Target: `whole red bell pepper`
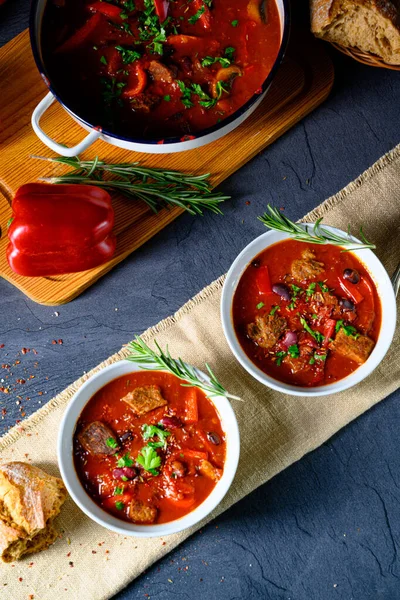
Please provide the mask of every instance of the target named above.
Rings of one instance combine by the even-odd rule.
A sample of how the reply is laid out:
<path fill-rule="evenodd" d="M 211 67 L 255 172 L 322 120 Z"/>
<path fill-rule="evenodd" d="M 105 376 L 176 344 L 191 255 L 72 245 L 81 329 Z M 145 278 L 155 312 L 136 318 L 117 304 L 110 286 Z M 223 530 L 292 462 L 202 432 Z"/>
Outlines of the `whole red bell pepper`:
<path fill-rule="evenodd" d="M 72 184 L 59 185 L 42 183 L 25 184 L 18 189 L 12 202 L 13 218 L 8 231 L 9 243 L 7 250 L 8 263 L 13 271 L 23 276 L 48 276 L 82 271 L 96 267 L 110 260 L 115 252 L 116 239 L 112 232 L 114 221 L 114 213 L 108 192 L 95 186 Z"/>

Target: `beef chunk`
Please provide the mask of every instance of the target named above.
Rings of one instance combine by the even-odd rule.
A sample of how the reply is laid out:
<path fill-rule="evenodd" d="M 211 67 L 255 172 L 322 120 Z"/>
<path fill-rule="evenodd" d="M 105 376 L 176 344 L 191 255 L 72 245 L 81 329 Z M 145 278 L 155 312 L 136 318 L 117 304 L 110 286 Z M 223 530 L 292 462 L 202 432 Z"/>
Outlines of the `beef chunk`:
<path fill-rule="evenodd" d="M 271 349 L 276 343 L 284 331 L 287 325 L 287 320 L 274 313 L 274 315 L 256 316 L 255 322 L 248 325 L 247 330 L 248 336 L 261 347 L 267 349 Z"/>
<path fill-rule="evenodd" d="M 340 329 L 336 336 L 334 341 L 330 345 L 331 349 L 346 357 L 360 364 L 364 363 L 368 358 L 374 346 L 374 341 L 369 338 L 368 336 L 360 335 L 356 338 L 353 336 L 348 336 L 343 329 Z"/>
<path fill-rule="evenodd" d="M 173 83 L 173 75 L 172 70 L 163 64 L 156 60 L 152 60 L 149 65 L 148 70 L 154 80 L 169 83 Z"/>
<path fill-rule="evenodd" d="M 313 313 L 317 314 L 319 318 L 328 318 L 333 315 L 339 318 L 341 314 L 339 306 L 339 302 L 337 297 L 329 292 L 318 291 L 313 294 L 311 302 L 310 307 Z"/>
<path fill-rule="evenodd" d="M 300 355 L 296 359 L 288 355 L 283 359 L 283 363 L 290 367 L 292 373 L 296 374 L 302 371 L 306 371 L 311 369 L 311 365 L 308 363 L 311 357 L 314 349 L 310 346 L 304 344 L 299 346 Z"/>
<path fill-rule="evenodd" d="M 78 436 L 79 441 L 83 448 L 91 454 L 94 455 L 114 455 L 120 448 L 120 446 L 113 431 L 105 424 L 99 421 L 94 421 L 85 428 Z M 113 440 L 110 445 L 106 444 L 108 440 Z"/>
<path fill-rule="evenodd" d="M 148 505 L 141 501 L 134 498 L 130 504 L 129 509 L 129 516 L 131 520 L 135 523 L 143 523 L 149 524 L 154 522 L 157 516 L 157 510 L 154 506 Z"/>
<path fill-rule="evenodd" d="M 162 397 L 160 387 L 155 385 L 146 385 L 148 386 L 138 387 L 121 399 L 128 404 L 136 415 L 139 416 L 143 415 L 155 409 L 166 405 L 167 401 Z"/>
<path fill-rule="evenodd" d="M 291 274 L 294 279 L 298 281 L 306 281 L 310 279 L 314 279 L 320 275 L 325 269 L 324 264 L 315 260 L 316 258 L 315 254 L 309 249 L 307 249 L 302 252 L 302 258 L 294 260 L 291 266 Z"/>
<path fill-rule="evenodd" d="M 206 460 L 202 460 L 199 467 L 200 473 L 205 476 L 213 480 L 214 481 L 218 481 L 220 478 L 222 474 L 222 470 L 215 467 L 208 461 Z"/>
<path fill-rule="evenodd" d="M 140 93 L 130 99 L 130 104 L 134 111 L 141 112 L 148 114 L 160 101 L 159 97 L 151 94 L 145 93 Z"/>

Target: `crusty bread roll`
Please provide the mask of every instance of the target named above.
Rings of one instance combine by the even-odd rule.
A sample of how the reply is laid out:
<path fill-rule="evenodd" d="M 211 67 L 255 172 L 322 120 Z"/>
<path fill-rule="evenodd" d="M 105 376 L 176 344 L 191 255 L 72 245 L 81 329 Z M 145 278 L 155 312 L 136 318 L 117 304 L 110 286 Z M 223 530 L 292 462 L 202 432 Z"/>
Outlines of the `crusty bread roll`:
<path fill-rule="evenodd" d="M 316 36 L 331 42 L 337 43 L 346 47 L 356 47 L 365 52 L 374 54 L 381 57 L 387 64 L 400 65 L 400 0 L 310 0 L 311 16 L 311 29 Z"/>
<path fill-rule="evenodd" d="M 29 464 L 21 462 L 11 462 L 0 466 L 0 558 L 5 562 L 15 561 L 25 554 L 39 551 L 46 548 L 56 540 L 57 533 L 52 524 L 66 498 L 67 492 L 61 479 L 49 475 L 40 469 Z"/>

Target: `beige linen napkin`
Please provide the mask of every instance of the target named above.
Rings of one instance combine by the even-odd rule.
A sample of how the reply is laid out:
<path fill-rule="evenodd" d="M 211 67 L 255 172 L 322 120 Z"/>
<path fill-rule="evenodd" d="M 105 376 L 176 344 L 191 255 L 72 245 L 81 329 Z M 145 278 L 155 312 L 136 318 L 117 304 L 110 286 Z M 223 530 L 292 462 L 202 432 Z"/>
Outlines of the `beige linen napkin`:
<path fill-rule="evenodd" d="M 219 305 L 223 277 L 202 291 L 175 314 L 146 332 L 143 337 L 150 342 L 156 337 L 161 346 L 169 345 L 172 354 L 202 368 L 207 360 L 212 365 L 219 379 L 245 401 L 233 403 L 241 433 L 241 457 L 236 477 L 228 494 L 209 520 L 321 444 L 341 428 L 399 387 L 400 365 L 396 352 L 399 340 L 399 329 L 388 355 L 372 375 L 355 388 L 336 395 L 312 398 L 283 395 L 268 389 L 252 379 L 236 362 L 225 341 L 220 324 Z M 15 564 L 0 566 L 0 588 L 2 597 L 18 600 L 28 598 L 31 593 L 36 600 L 53 600 L 57 598 L 78 598 L 82 600 L 97 600 L 109 598 L 201 526 L 162 539 L 158 538 L 145 540 L 128 538 L 109 532 L 89 519 L 68 499 L 57 522 L 63 536 L 48 550 Z M 368 237 L 377 243 L 377 253 L 391 274 L 399 259 L 400 187 L 400 145 L 347 187 L 304 218 L 311 221 L 323 215 L 326 223 L 344 229 L 351 222 L 354 232 L 362 222 L 366 227 Z M 123 349 L 76 382 L 28 419 L 0 439 L 0 461 L 29 459 L 35 464 L 54 474 L 58 474 L 56 458 L 56 433 L 65 408 L 74 393 L 90 374 L 123 357 L 127 352 Z"/>

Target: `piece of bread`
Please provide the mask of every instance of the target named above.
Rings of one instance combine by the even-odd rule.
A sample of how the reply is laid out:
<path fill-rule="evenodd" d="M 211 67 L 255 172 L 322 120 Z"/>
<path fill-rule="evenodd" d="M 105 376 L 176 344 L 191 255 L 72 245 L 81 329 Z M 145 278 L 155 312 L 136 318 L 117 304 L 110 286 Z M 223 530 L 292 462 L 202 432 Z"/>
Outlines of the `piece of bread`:
<path fill-rule="evenodd" d="M 311 18 L 311 30 L 316 36 L 328 41 L 336 43 L 346 47 L 356 47 L 365 52 L 374 54 L 381 57 L 387 64 L 400 65 L 400 0 L 310 0 Z"/>
<path fill-rule="evenodd" d="M 40 469 L 29 464 L 21 462 L 11 462 L 0 466 L 0 558 L 5 562 L 10 562 L 18 559 L 25 554 L 39 551 L 46 548 L 56 540 L 57 533 L 52 524 L 66 498 L 67 492 L 61 479 L 49 475 Z"/>

